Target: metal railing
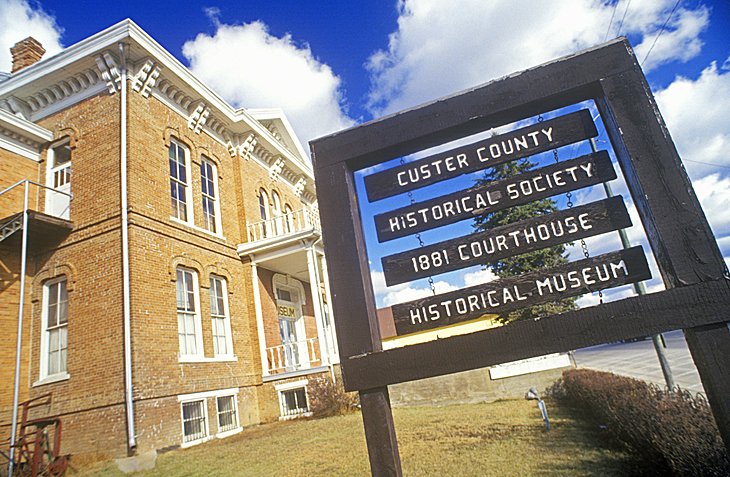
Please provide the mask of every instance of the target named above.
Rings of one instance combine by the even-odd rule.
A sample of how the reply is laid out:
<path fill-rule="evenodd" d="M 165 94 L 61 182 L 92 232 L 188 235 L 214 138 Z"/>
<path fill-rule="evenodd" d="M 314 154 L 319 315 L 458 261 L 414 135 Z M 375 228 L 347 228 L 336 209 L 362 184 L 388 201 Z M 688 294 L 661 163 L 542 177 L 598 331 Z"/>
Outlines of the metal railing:
<path fill-rule="evenodd" d="M 265 220 L 247 224 L 248 240 L 251 242 L 276 237 L 288 235 L 309 229 L 320 230 L 319 217 L 316 208 L 303 208 L 301 209 Z"/>
<path fill-rule="evenodd" d="M 304 340 L 288 343 L 267 348 L 266 352 L 268 357 L 269 371 L 272 374 L 277 374 L 311 368 L 315 365 L 321 365 L 321 356 L 319 356 L 318 338 L 317 337 Z"/>
<path fill-rule="evenodd" d="M 26 179 L 23 179 L 0 191 L 0 197 L 7 193 L 19 186 L 24 185 L 26 190 L 31 185 L 44 189 L 46 189 L 56 194 L 60 194 L 66 196 L 71 200 L 73 200 L 73 194 L 69 192 L 66 192 L 58 190 L 46 185 L 38 183 L 34 181 Z M 19 209 L 18 212 L 22 212 Z M 23 212 L 26 210 L 22 210 Z"/>
<path fill-rule="evenodd" d="M 14 378 L 13 400 L 8 475 L 13 476 L 14 463 L 14 457 L 16 441 L 16 436 L 15 429 L 17 429 L 18 417 L 20 374 L 20 366 L 22 345 L 25 286 L 25 282 L 27 263 L 28 235 L 29 203 L 29 186 L 34 185 L 43 188 L 49 189 L 61 194 L 68 196 L 70 201 L 73 197 L 72 194 L 64 192 L 58 191 L 50 187 L 26 179 L 18 182 L 0 192 L 0 197 L 23 184 L 23 191 L 22 224 L 20 285 L 19 295 L 18 324 L 16 346 L 16 356 Z"/>

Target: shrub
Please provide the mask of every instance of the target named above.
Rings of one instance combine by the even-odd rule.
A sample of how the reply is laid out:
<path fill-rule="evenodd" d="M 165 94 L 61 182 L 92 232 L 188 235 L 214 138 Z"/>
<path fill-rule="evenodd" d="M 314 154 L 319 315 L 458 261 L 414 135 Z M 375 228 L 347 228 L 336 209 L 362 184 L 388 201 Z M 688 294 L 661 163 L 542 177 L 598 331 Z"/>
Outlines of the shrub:
<path fill-rule="evenodd" d="M 358 409 L 359 405 L 359 401 L 358 394 L 353 392 L 346 393 L 340 380 L 336 384 L 330 379 L 326 377 L 318 377 L 309 381 L 308 386 L 309 404 L 313 417 L 318 418 L 344 414 L 352 412 Z"/>
<path fill-rule="evenodd" d="M 730 461 L 708 404 L 704 397 L 680 389 L 670 392 L 646 382 L 609 373 L 583 369 L 575 369 L 564 372 L 562 378 L 548 392 L 554 398 L 582 411 L 599 425 L 620 445 L 638 457 L 647 466 L 641 470 L 644 474 L 669 475 L 725 476 L 730 475 Z"/>

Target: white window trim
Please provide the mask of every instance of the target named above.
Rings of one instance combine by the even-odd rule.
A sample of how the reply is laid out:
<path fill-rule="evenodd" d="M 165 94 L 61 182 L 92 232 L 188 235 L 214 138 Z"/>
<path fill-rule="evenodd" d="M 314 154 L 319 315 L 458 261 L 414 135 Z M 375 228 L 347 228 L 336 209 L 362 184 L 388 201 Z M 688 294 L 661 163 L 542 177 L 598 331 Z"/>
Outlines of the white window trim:
<path fill-rule="evenodd" d="M 48 370 L 48 352 L 49 340 L 47 334 L 47 325 L 48 313 L 47 306 L 49 298 L 49 289 L 51 285 L 68 280 L 65 276 L 61 276 L 47 281 L 43 285 L 41 328 L 41 350 L 39 366 L 39 380 L 32 384 L 34 386 L 48 384 L 69 379 L 70 375 L 68 372 L 68 360 L 66 364 L 66 371 L 49 375 L 47 374 Z M 67 341 L 68 339 L 68 320 L 66 324 L 67 330 Z M 68 350 L 67 352 L 67 361 L 68 359 Z"/>
<path fill-rule="evenodd" d="M 204 404 L 204 410 L 206 418 L 206 437 L 193 441 L 181 443 L 181 448 L 189 447 L 195 445 L 217 438 L 224 438 L 241 432 L 243 428 L 240 423 L 240 418 L 238 404 L 238 396 L 241 388 L 228 388 L 224 389 L 179 395 L 177 397 L 180 406 L 181 426 L 181 439 L 184 440 L 184 421 L 182 409 L 182 403 L 197 401 L 203 400 Z M 208 412 L 207 401 L 210 398 L 226 397 L 227 396 L 233 396 L 236 410 L 236 416 L 238 427 L 227 431 L 218 433 L 212 437 L 210 434 L 210 421 Z M 216 425 L 217 423 L 217 400 L 216 402 Z"/>
<path fill-rule="evenodd" d="M 53 200 L 61 194 L 55 194 L 51 191 L 55 188 L 53 183 L 55 164 L 55 149 L 70 144 L 70 138 L 66 137 L 50 145 L 47 151 L 46 160 L 46 167 L 45 182 L 46 186 L 50 188 L 51 190 L 47 189 L 45 193 L 45 201 L 44 210 L 46 213 L 50 213 Z M 70 219 L 70 197 L 69 200 L 69 209 L 68 214 Z M 71 167 L 73 167 L 73 156 L 71 159 Z M 71 184 L 73 181 L 73 168 L 72 173 Z"/>
<path fill-rule="evenodd" d="M 170 218 L 180 223 L 193 226 L 195 225 L 194 216 L 194 210 L 192 188 L 192 166 L 189 148 L 183 143 L 173 138 L 170 139 L 171 145 L 174 143 L 184 151 L 186 172 L 186 189 L 185 200 L 186 204 L 187 220 L 183 220 L 171 214 Z M 170 179 L 169 172 L 168 174 L 168 180 Z"/>
<path fill-rule="evenodd" d="M 218 438 L 223 438 L 240 432 L 242 428 L 240 424 L 240 420 L 238 404 L 238 394 L 237 392 L 233 394 L 222 394 L 215 396 L 216 408 L 216 425 L 218 430 L 220 427 L 219 414 L 220 410 L 218 407 L 218 398 L 229 397 L 233 398 L 233 402 L 235 417 L 235 426 L 231 429 L 224 431 L 220 431 L 214 436 Z"/>
<path fill-rule="evenodd" d="M 237 360 L 233 348 L 231 324 L 228 297 L 227 282 L 226 278 L 218 275 L 212 274 L 209 278 L 216 278 L 222 282 L 222 288 L 224 312 L 225 317 L 224 321 L 226 345 L 228 353 L 222 354 L 214 354 L 215 357 L 221 360 Z M 213 319 L 212 314 L 212 309 L 211 312 L 211 323 Z"/>
<path fill-rule="evenodd" d="M 226 239 L 222 234 L 216 233 L 210 231 L 202 227 L 200 227 L 192 223 L 187 222 L 177 218 L 173 216 L 169 216 L 171 221 L 184 226 L 192 229 L 198 232 L 201 232 L 211 236 L 225 241 Z"/>
<path fill-rule="evenodd" d="M 282 393 L 288 391 L 300 388 L 304 388 L 308 407 L 309 405 L 309 398 L 307 386 L 308 384 L 308 379 L 303 379 L 301 380 L 278 384 L 275 385 L 275 390 L 277 393 L 277 397 L 279 401 L 280 415 L 279 420 L 286 420 L 295 419 L 301 417 L 307 417 L 312 415 L 311 411 L 300 414 L 286 416 L 282 400 Z"/>
<path fill-rule="evenodd" d="M 221 355 L 213 357 L 209 357 L 194 355 L 179 355 L 178 362 L 182 364 L 189 363 L 198 363 L 221 362 L 238 362 L 238 357 L 234 355 Z"/>
<path fill-rule="evenodd" d="M 180 400 L 181 434 L 181 448 L 190 447 L 214 439 L 210 434 L 210 424 L 207 403 L 207 399 L 204 397 L 184 400 Z M 186 442 L 184 441 L 185 437 L 184 420 L 183 405 L 186 403 L 197 402 L 202 400 L 203 406 L 203 413 L 205 417 L 205 436 L 198 439 Z"/>
<path fill-rule="evenodd" d="M 202 227 L 202 228 L 212 235 L 221 237 L 223 236 L 220 203 L 221 199 L 218 178 L 218 172 L 216 163 L 203 155 L 201 158 L 201 163 L 206 163 L 210 165 L 212 169 L 213 183 L 214 191 L 215 195 L 214 202 L 215 224 L 216 232 L 212 232 Z M 204 197 L 202 190 L 201 186 L 201 197 Z"/>
<path fill-rule="evenodd" d="M 70 379 L 70 375 L 67 371 L 62 373 L 59 373 L 52 376 L 46 377 L 33 382 L 31 386 L 34 387 L 51 384 L 63 381 Z"/>
<path fill-rule="evenodd" d="M 176 270 L 179 269 L 190 272 L 193 278 L 194 301 L 195 307 L 194 323 L 196 336 L 196 344 L 197 354 L 184 354 L 180 352 L 179 345 L 179 319 L 177 316 L 177 304 L 175 315 L 177 320 L 178 350 L 178 358 L 180 362 L 192 362 L 195 360 L 199 360 L 204 357 L 201 314 L 200 305 L 200 289 L 198 275 L 196 270 L 184 267 L 177 267 Z M 176 278 L 175 288 L 176 295 L 177 297 L 177 280 Z"/>

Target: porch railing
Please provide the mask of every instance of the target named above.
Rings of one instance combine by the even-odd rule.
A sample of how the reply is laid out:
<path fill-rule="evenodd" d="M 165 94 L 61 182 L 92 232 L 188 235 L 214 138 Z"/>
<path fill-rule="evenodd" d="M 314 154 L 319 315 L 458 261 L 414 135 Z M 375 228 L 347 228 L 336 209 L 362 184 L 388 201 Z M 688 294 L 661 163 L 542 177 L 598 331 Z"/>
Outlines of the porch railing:
<path fill-rule="evenodd" d="M 251 242 L 295 233 L 311 228 L 320 231 L 319 216 L 316 208 L 309 208 L 307 207 L 269 219 L 247 224 L 248 240 Z"/>
<path fill-rule="evenodd" d="M 288 343 L 267 348 L 267 354 L 270 374 L 278 374 L 311 368 L 322 364 L 319 349 L 318 338 L 315 337 L 300 341 Z"/>

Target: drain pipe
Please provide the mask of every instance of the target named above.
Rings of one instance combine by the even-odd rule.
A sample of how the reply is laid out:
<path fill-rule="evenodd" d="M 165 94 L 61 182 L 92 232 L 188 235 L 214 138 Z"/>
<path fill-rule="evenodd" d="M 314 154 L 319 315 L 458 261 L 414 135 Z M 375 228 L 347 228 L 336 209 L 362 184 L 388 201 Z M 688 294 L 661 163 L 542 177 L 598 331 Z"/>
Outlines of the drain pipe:
<path fill-rule="evenodd" d="M 121 66 L 120 100 L 121 104 L 120 111 L 120 147 L 121 165 L 120 169 L 121 197 L 121 227 L 122 249 L 123 297 L 124 358 L 125 390 L 125 404 L 127 423 L 128 445 L 128 454 L 133 455 L 136 448 L 136 437 L 134 419 L 134 411 L 132 379 L 130 287 L 130 275 L 128 222 L 127 141 L 127 66 L 126 47 L 125 43 L 119 43 Z"/>
<path fill-rule="evenodd" d="M 11 430 L 9 456 L 8 475 L 12 477 L 14 468 L 14 459 L 16 439 L 16 432 L 18 417 L 20 374 L 20 363 L 22 348 L 22 341 L 26 272 L 28 237 L 28 219 L 29 197 L 29 183 L 26 181 L 24 185 L 24 196 L 21 257 L 20 284 L 18 319 L 15 372 L 14 379 L 13 402 Z"/>

